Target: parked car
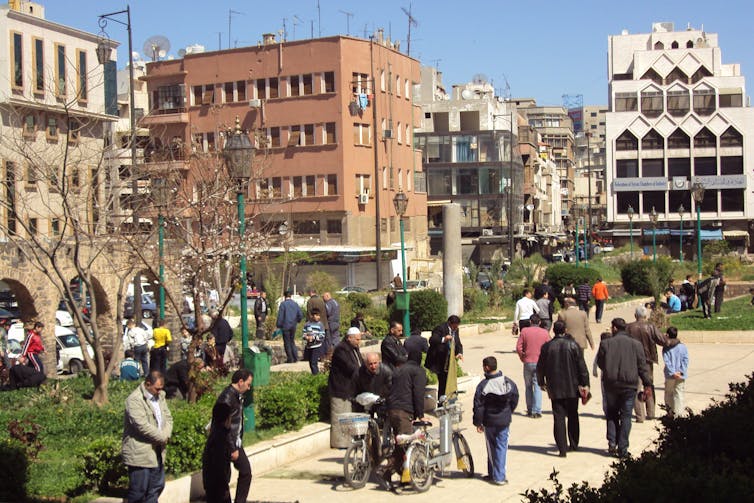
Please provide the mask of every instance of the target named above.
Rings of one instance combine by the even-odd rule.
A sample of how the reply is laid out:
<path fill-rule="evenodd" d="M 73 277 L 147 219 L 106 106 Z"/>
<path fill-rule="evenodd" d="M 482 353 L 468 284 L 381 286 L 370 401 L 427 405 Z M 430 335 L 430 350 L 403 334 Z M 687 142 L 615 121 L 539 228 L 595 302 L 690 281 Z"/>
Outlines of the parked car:
<path fill-rule="evenodd" d="M 65 327 L 69 327 L 74 325 L 73 321 L 72 316 L 69 312 L 65 301 L 61 300 L 56 311 L 56 324 Z"/>
<path fill-rule="evenodd" d="M 141 298 L 142 313 L 142 317 L 146 319 L 153 318 L 157 310 L 156 302 L 152 296 L 148 294 L 144 294 Z M 124 305 L 124 318 L 132 318 L 134 315 L 134 300 L 133 296 L 127 296 Z"/>
<path fill-rule="evenodd" d="M 337 294 L 347 296 L 351 293 L 365 293 L 366 289 L 363 288 L 358 286 L 350 285 L 342 288 L 342 289 L 335 292 Z"/>
<path fill-rule="evenodd" d="M 81 371 L 84 367 L 84 358 L 79 338 L 74 331 L 68 328 L 57 325 L 55 327 L 57 362 L 57 372 L 68 372 L 75 374 Z M 26 335 L 23 322 L 17 322 L 12 325 L 8 331 L 8 355 L 10 359 L 15 359 L 21 354 L 22 348 Z M 95 357 L 93 350 L 87 343 L 87 350 L 91 358 Z"/>

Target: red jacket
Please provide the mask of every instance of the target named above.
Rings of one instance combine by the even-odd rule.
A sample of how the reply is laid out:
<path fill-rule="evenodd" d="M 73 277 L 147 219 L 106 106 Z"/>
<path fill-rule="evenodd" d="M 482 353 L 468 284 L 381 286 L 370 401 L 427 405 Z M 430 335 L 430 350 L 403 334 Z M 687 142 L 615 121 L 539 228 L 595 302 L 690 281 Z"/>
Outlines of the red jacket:
<path fill-rule="evenodd" d="M 30 330 L 24 345 L 22 353 L 23 355 L 32 354 L 38 354 L 44 352 L 44 348 L 41 337 L 36 331 Z"/>

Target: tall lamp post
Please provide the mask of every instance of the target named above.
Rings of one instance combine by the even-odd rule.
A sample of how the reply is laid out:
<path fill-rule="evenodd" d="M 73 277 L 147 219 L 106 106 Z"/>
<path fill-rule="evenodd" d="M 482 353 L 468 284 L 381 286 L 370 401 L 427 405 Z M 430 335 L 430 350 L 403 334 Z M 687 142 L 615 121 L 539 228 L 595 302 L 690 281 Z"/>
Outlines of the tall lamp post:
<path fill-rule="evenodd" d="M 680 247 L 679 256 L 679 261 L 683 264 L 683 218 L 685 211 L 683 204 L 681 204 L 678 209 L 678 213 L 680 218 L 680 226 L 679 243 Z"/>
<path fill-rule="evenodd" d="M 163 210 L 168 206 L 169 192 L 166 178 L 155 177 L 151 180 L 153 200 L 158 210 L 158 235 L 159 257 L 159 318 L 163 321 L 165 316 L 164 259 L 164 228 L 165 224 Z"/>
<path fill-rule="evenodd" d="M 630 248 L 630 256 L 633 261 L 633 228 L 632 223 L 634 215 L 634 209 L 630 204 L 627 210 L 627 214 L 629 221 Z"/>
<path fill-rule="evenodd" d="M 98 22 L 101 32 L 96 50 L 98 62 L 103 65 L 109 62 L 112 54 L 113 48 L 105 31 L 108 21 L 116 22 L 126 27 L 128 38 L 129 84 L 129 112 L 130 142 L 132 189 L 132 203 L 131 214 L 135 232 L 139 231 L 139 222 L 136 199 L 139 190 L 136 172 L 137 161 L 136 148 L 135 103 L 132 31 L 129 5 L 125 10 L 99 15 Z M 134 318 L 138 324 L 141 320 L 142 313 L 141 290 L 141 272 L 134 277 Z M 123 15 L 127 16 L 125 22 L 115 17 Z"/>
<path fill-rule="evenodd" d="M 656 229 L 658 218 L 658 214 L 654 206 L 653 206 L 650 213 L 650 219 L 652 223 L 652 235 L 653 257 L 653 263 L 656 263 Z"/>
<path fill-rule="evenodd" d="M 701 182 L 695 182 L 692 187 L 692 194 L 695 202 L 697 218 L 697 265 L 698 279 L 702 279 L 702 258 L 701 235 L 701 205 L 703 201 L 705 188 Z"/>
<path fill-rule="evenodd" d="M 406 211 L 408 203 L 408 196 L 400 189 L 394 197 L 393 201 L 396 212 L 399 217 L 400 223 L 401 255 L 403 282 L 403 293 L 405 306 L 403 322 L 404 330 L 404 334 L 410 334 L 410 325 L 409 302 L 407 291 L 407 269 L 405 249 L 404 230 L 404 215 Z"/>
<path fill-rule="evenodd" d="M 279 225 L 278 230 L 279 235 L 282 237 L 283 241 L 285 255 L 284 256 L 285 261 L 283 267 L 283 294 L 288 288 L 291 276 L 289 268 L 288 260 L 289 252 L 289 226 L 286 220 Z"/>
<path fill-rule="evenodd" d="M 247 189 L 249 180 L 251 176 L 252 163 L 255 151 L 247 134 L 241 130 L 239 118 L 236 117 L 235 130 L 227 132 L 227 140 L 223 152 L 231 178 L 237 183 L 237 198 L 240 250 L 240 275 L 241 287 L 240 296 L 241 316 L 242 350 L 244 364 L 246 368 L 246 355 L 248 348 L 249 331 L 248 326 L 248 312 L 247 289 L 246 252 L 244 244 L 245 230 L 245 214 L 244 195 Z"/>

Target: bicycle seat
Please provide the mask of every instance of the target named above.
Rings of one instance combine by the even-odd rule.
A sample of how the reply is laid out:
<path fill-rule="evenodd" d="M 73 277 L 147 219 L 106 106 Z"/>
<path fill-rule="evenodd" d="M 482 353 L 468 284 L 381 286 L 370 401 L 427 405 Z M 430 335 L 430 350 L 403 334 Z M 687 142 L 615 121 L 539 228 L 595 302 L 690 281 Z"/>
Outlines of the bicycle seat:
<path fill-rule="evenodd" d="M 417 427 L 431 427 L 432 425 L 432 423 L 428 421 L 414 421 L 413 423 L 412 421 L 412 426 Z"/>

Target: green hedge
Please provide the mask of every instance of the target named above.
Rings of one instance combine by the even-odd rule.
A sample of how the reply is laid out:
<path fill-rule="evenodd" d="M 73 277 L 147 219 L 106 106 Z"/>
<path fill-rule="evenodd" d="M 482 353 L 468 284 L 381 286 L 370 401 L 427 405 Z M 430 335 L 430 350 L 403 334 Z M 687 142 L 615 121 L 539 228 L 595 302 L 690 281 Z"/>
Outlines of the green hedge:
<path fill-rule="evenodd" d="M 600 276 L 599 272 L 593 269 L 582 266 L 584 265 L 577 266 L 576 264 L 564 263 L 558 263 L 552 265 L 547 268 L 545 275 L 548 279 L 559 300 L 561 300 L 560 293 L 563 287 L 572 282 L 575 288 L 585 282 L 592 286 Z"/>
<path fill-rule="evenodd" d="M 658 257 L 656 263 L 649 260 L 642 260 L 630 261 L 623 264 L 621 268 L 621 276 L 624 289 L 627 293 L 634 295 L 651 295 L 656 297 L 662 294 L 662 290 L 668 286 L 673 274 L 673 265 L 668 257 Z"/>
<path fill-rule="evenodd" d="M 425 290 L 410 291 L 410 320 L 412 330 L 417 329 L 424 331 L 432 330 L 436 326 L 446 321 L 448 316 L 448 307 L 447 300 L 439 293 L 433 290 L 425 289 Z"/>

